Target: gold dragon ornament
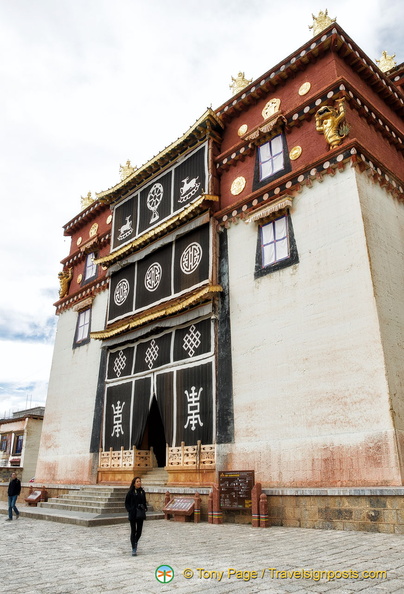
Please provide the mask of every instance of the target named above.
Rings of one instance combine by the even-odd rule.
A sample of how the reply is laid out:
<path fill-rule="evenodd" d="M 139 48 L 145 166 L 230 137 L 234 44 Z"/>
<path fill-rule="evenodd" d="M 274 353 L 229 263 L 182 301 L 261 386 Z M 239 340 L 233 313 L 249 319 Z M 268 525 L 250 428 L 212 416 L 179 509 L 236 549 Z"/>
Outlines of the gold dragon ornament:
<path fill-rule="evenodd" d="M 347 124 L 342 124 L 345 118 L 345 99 L 344 98 L 336 100 L 337 107 L 328 106 L 324 106 L 319 109 L 315 115 L 316 123 L 316 129 L 318 132 L 323 134 L 330 148 L 332 149 L 340 145 L 349 132 L 349 128 Z"/>
<path fill-rule="evenodd" d="M 68 268 L 68 269 L 58 273 L 59 283 L 60 281 L 59 297 L 62 298 L 68 293 L 70 283 L 72 279 L 73 275 L 73 270 L 72 268 Z"/>

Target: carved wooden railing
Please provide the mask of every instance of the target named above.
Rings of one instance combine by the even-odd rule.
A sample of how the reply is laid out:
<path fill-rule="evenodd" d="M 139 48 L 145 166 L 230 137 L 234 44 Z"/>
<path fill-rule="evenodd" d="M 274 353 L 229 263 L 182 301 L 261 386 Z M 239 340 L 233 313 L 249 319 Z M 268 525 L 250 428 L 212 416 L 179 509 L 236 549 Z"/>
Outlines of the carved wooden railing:
<path fill-rule="evenodd" d="M 135 446 L 130 450 L 124 450 L 123 445 L 120 450 L 113 450 L 111 447 L 109 451 L 104 451 L 100 447 L 99 454 L 99 469 L 123 469 L 125 468 L 130 469 L 150 469 L 156 465 L 154 453 L 152 448 L 149 450 L 138 450 Z"/>
<path fill-rule="evenodd" d="M 204 445 L 203 446 L 199 440 L 196 445 L 190 446 L 186 446 L 184 442 L 181 442 L 181 446 L 177 447 L 166 447 L 166 466 L 168 470 L 180 469 L 181 468 L 198 469 L 202 470 L 215 468 L 215 444 Z"/>

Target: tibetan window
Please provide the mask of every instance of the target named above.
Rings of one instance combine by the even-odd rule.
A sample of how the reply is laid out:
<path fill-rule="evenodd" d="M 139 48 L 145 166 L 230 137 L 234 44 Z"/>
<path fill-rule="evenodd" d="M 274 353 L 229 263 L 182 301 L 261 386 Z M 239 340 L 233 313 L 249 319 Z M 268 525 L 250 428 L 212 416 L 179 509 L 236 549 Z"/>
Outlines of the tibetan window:
<path fill-rule="evenodd" d="M 95 256 L 95 254 L 96 253 L 92 252 L 86 255 L 85 267 L 83 279 L 83 283 L 86 283 L 95 278 L 97 274 L 97 266 L 94 262 Z"/>
<path fill-rule="evenodd" d="M 14 454 L 19 455 L 22 453 L 23 441 L 23 435 L 18 435 L 16 436 L 15 437 Z"/>
<path fill-rule="evenodd" d="M 291 167 L 289 157 L 287 153 L 287 147 L 285 138 L 283 134 L 279 134 L 257 148 L 257 154 L 255 168 L 253 189 L 255 190 L 290 171 Z"/>
<path fill-rule="evenodd" d="M 78 313 L 76 329 L 74 343 L 74 347 L 80 346 L 89 342 L 90 340 L 90 330 L 91 312 L 91 308 L 86 308 Z"/>
<path fill-rule="evenodd" d="M 291 218 L 289 214 L 284 214 L 272 220 L 259 225 L 258 230 L 258 237 L 256 258 L 255 275 L 256 278 L 299 262 L 298 255 Z"/>

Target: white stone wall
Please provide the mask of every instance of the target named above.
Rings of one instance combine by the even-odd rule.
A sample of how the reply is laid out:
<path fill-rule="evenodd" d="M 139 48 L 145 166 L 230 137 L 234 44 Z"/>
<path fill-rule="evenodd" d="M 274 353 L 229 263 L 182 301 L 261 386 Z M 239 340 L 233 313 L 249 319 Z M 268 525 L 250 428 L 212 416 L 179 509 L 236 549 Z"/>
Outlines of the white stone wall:
<path fill-rule="evenodd" d="M 358 185 L 369 254 L 370 265 L 379 319 L 392 408 L 394 421 L 400 445 L 400 460 L 402 471 L 404 471 L 404 316 L 404 204 L 399 202 L 390 194 L 364 175 L 358 175 Z"/>
<path fill-rule="evenodd" d="M 300 263 L 254 280 L 254 268 L 257 238 L 257 224 L 240 222 L 228 229 L 229 245 L 230 292 L 235 425 L 235 444 L 219 448 L 220 463 L 230 468 L 255 469 L 257 480 L 269 485 L 298 485 L 399 484 L 395 443 L 378 318 L 373 289 L 355 171 L 349 167 L 345 171 L 303 190 L 294 200 L 292 219 Z"/>
<path fill-rule="evenodd" d="M 42 428 L 43 423 L 42 419 L 38 419 L 28 418 L 26 421 L 26 426 L 24 436 L 22 464 L 23 468 L 22 477 L 22 482 L 28 482 L 35 477 L 36 468 Z"/>
<path fill-rule="evenodd" d="M 89 453 L 91 438 L 101 350 L 101 342 L 92 339 L 89 343 L 73 349 L 73 344 L 78 313 L 70 309 L 63 313 L 59 317 L 52 364 L 36 476 L 37 482 L 68 483 L 93 483 L 96 479 L 93 469 L 93 455 Z M 91 317 L 91 331 L 103 330 L 105 324 L 108 291 L 104 291 L 94 298 Z"/>

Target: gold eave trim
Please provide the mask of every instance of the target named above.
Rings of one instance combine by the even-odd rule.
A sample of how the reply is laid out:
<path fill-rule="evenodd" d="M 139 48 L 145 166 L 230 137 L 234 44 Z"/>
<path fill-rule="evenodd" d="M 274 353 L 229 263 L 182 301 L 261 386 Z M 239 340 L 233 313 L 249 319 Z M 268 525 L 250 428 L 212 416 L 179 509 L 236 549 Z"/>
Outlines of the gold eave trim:
<path fill-rule="evenodd" d="M 107 190 L 97 193 L 96 191 L 96 199 L 103 201 L 107 200 L 109 196 L 118 190 L 125 187 L 131 180 L 135 180 L 137 176 L 138 176 L 148 169 L 153 163 L 158 161 L 165 157 L 170 152 L 186 141 L 189 136 L 200 126 L 206 121 L 213 120 L 220 128 L 224 129 L 224 124 L 218 115 L 210 108 L 189 128 L 189 129 L 186 133 L 138 169 L 136 169 L 133 173 L 111 188 Z M 205 137 L 209 135 L 209 129 L 207 127 Z"/>
<path fill-rule="evenodd" d="M 119 326 L 99 332 L 92 332 L 90 335 L 92 339 L 104 340 L 132 330 L 138 327 L 158 319 L 171 315 L 176 314 L 196 304 L 204 298 L 223 291 L 221 285 L 210 285 L 198 291 L 192 295 L 174 304 L 168 305 L 163 305 L 151 313 L 143 313 L 128 321 L 122 322 Z"/>
<path fill-rule="evenodd" d="M 104 257 L 94 260 L 94 264 L 111 264 L 118 259 L 137 248 L 143 245 L 161 234 L 174 224 L 180 223 L 201 206 L 204 201 L 219 202 L 219 197 L 215 195 L 210 195 L 204 194 L 202 196 L 179 213 L 160 225 L 140 236 L 132 242 L 124 246 Z"/>

